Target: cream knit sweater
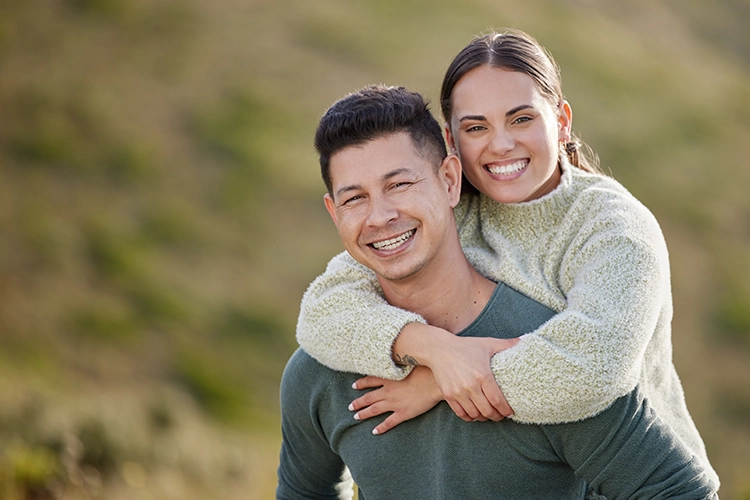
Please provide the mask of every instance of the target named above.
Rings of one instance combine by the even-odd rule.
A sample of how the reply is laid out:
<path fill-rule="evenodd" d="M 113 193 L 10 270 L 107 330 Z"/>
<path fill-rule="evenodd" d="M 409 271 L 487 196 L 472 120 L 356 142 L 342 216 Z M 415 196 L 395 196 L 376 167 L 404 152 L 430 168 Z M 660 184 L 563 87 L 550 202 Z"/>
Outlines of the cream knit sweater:
<path fill-rule="evenodd" d="M 481 273 L 492 280 L 503 282 L 559 313 L 539 328 L 522 337 L 516 347 L 496 354 L 491 361 L 494 374 L 518 421 L 530 423 L 560 423 L 580 420 L 597 414 L 619 397 L 631 392 L 638 383 L 657 413 L 705 464 L 709 473 L 715 474 L 708 461 L 704 445 L 686 406 L 683 390 L 672 361 L 671 330 L 672 306 L 668 253 L 661 229 L 652 214 L 615 180 L 564 164 L 561 182 L 554 191 L 536 201 L 502 205 L 482 195 L 464 197 L 455 211 L 462 245 L 469 262 Z M 387 305 L 374 273 L 343 253 L 331 260 L 325 272 L 310 285 L 302 301 L 296 336 L 301 346 L 321 363 L 337 370 L 371 374 L 392 379 L 404 378 L 408 372 L 391 361 L 391 346 L 406 323 L 424 320 L 413 313 Z"/>

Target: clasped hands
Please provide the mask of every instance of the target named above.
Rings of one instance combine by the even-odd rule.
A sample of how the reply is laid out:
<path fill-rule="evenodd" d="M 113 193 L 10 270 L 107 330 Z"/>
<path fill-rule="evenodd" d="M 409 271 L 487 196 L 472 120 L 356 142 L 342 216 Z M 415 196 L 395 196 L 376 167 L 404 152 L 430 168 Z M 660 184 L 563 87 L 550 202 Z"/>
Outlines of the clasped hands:
<path fill-rule="evenodd" d="M 414 341 L 421 338 L 422 342 L 410 342 L 409 347 L 415 347 L 419 355 L 408 355 L 412 359 L 416 359 L 419 363 L 404 380 L 397 381 L 368 376 L 359 379 L 352 385 L 356 390 L 375 389 L 354 400 L 349 406 L 356 420 L 363 420 L 389 412 L 393 413 L 372 430 L 374 434 L 382 434 L 405 421 L 427 412 L 442 400 L 446 401 L 457 416 L 468 422 L 492 420 L 499 421 L 514 414 L 500 389 L 491 369 L 491 358 L 497 353 L 518 344 L 519 338 L 505 339 L 470 337 L 458 337 L 444 330 L 426 325 L 416 324 L 412 331 L 419 330 L 421 335 L 414 334 L 408 338 Z M 394 346 L 394 353 L 399 351 L 399 340 Z M 405 330 L 400 337 L 406 338 Z"/>

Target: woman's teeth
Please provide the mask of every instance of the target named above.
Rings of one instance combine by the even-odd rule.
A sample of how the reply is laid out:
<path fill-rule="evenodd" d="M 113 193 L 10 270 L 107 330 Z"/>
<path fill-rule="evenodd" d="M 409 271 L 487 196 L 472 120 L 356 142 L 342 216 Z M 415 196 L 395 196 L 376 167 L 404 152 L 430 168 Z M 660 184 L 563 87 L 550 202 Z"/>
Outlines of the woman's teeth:
<path fill-rule="evenodd" d="M 407 240 L 414 234 L 415 230 L 411 230 L 397 237 L 382 241 L 373 243 L 372 244 L 373 247 L 378 250 L 389 250 L 394 249 L 401 245 Z"/>
<path fill-rule="evenodd" d="M 505 175 L 514 173 L 523 169 L 528 165 L 528 160 L 521 160 L 508 165 L 496 166 L 488 166 L 487 168 L 490 173 L 495 175 L 500 174 L 504 174 Z"/>

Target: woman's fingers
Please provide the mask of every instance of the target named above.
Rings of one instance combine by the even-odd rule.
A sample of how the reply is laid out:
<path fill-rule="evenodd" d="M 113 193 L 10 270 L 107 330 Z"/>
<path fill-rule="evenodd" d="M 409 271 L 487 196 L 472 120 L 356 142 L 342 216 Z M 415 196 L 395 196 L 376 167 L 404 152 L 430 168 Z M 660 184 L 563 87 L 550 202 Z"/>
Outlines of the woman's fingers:
<path fill-rule="evenodd" d="M 385 380 L 381 378 L 373 376 L 367 376 L 359 379 L 355 381 L 352 387 L 355 389 L 360 390 L 371 388 L 375 388 L 383 386 L 385 382 Z"/>
<path fill-rule="evenodd" d="M 409 419 L 396 412 L 388 417 L 382 422 L 373 429 L 373 434 L 380 435 L 395 427 L 401 423 Z"/>
<path fill-rule="evenodd" d="M 392 410 L 379 403 L 375 403 L 359 410 L 354 414 L 354 420 L 365 420 L 375 416 L 383 414 Z M 398 424 L 396 423 L 389 427 L 390 428 Z"/>

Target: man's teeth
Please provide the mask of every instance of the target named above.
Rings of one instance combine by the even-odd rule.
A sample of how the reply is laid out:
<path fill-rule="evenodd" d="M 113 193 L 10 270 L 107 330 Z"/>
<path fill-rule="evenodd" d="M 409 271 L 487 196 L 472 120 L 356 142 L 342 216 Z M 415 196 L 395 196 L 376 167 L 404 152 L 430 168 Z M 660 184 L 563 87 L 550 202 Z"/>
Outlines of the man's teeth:
<path fill-rule="evenodd" d="M 413 235 L 415 231 L 411 230 L 399 236 L 394 238 L 373 243 L 372 245 L 375 249 L 380 250 L 389 250 L 394 249 L 401 245 Z"/>
<path fill-rule="evenodd" d="M 514 173 L 521 170 L 527 166 L 528 161 L 522 160 L 511 164 L 499 166 L 488 166 L 488 169 L 491 174 L 509 174 Z"/>

